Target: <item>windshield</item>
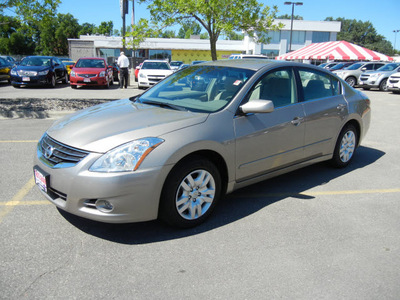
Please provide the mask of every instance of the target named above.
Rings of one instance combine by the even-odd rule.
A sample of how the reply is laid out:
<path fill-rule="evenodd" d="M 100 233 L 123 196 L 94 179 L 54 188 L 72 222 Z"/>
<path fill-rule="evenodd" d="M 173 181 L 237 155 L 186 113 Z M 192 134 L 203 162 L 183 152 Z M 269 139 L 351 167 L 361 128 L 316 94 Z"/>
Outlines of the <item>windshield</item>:
<path fill-rule="evenodd" d="M 331 70 L 337 70 L 342 68 L 345 64 L 346 63 L 340 63 L 336 65 L 331 68 Z"/>
<path fill-rule="evenodd" d="M 177 67 L 176 66 L 178 67 L 184 63 L 182 62 L 171 62 L 170 65 L 171 66 Z"/>
<path fill-rule="evenodd" d="M 354 70 L 358 69 L 365 64 L 360 63 L 356 63 L 354 64 L 353 64 L 349 66 L 346 68 L 344 69 L 347 70 Z"/>
<path fill-rule="evenodd" d="M 170 70 L 168 63 L 164 62 L 144 62 L 141 68 L 142 69 L 155 69 Z"/>
<path fill-rule="evenodd" d="M 147 103 L 151 105 L 158 105 L 164 107 L 174 107 L 186 110 L 200 112 L 215 112 L 226 106 L 243 86 L 244 84 L 255 72 L 247 69 L 231 68 L 216 66 L 193 66 L 177 72 L 167 78 L 143 94 L 138 100 L 140 103 Z"/>
<path fill-rule="evenodd" d="M 42 57 L 28 57 L 26 58 L 21 61 L 20 66 L 51 66 L 51 60 L 50 58 Z"/>
<path fill-rule="evenodd" d="M 392 71 L 398 67 L 400 65 L 395 63 L 389 63 L 391 64 L 387 64 L 377 69 L 377 71 Z"/>
<path fill-rule="evenodd" d="M 103 60 L 95 59 L 79 59 L 75 66 L 77 68 L 105 68 L 105 64 Z"/>

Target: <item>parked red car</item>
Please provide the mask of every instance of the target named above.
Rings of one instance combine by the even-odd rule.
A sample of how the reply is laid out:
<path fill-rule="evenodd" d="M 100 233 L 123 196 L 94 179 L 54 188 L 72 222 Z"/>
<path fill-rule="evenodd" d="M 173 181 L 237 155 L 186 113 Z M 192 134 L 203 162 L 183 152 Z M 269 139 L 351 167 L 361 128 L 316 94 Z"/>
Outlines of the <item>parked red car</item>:
<path fill-rule="evenodd" d="M 70 76 L 70 84 L 71 88 L 77 88 L 77 86 L 102 86 L 106 88 L 113 84 L 113 71 L 112 66 L 108 66 L 105 59 L 99 58 L 87 57 L 89 58 L 80 58 L 74 66 L 71 71 Z"/>

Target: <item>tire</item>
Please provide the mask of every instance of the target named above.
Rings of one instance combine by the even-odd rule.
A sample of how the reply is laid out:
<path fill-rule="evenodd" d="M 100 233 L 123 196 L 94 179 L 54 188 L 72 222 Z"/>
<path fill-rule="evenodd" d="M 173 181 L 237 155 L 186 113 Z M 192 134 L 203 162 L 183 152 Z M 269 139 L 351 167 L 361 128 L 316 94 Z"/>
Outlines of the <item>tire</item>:
<path fill-rule="evenodd" d="M 353 87 L 355 86 L 357 82 L 356 78 L 352 77 L 347 77 L 345 81 L 352 87 Z"/>
<path fill-rule="evenodd" d="M 69 80 L 68 77 L 68 73 L 66 72 L 64 76 L 64 80 L 63 78 L 62 83 L 67 84 L 68 84 Z"/>
<path fill-rule="evenodd" d="M 51 79 L 50 86 L 51 88 L 55 88 L 56 84 L 56 79 L 54 74 Z"/>
<path fill-rule="evenodd" d="M 358 133 L 356 129 L 353 125 L 349 124 L 344 127 L 339 135 L 338 139 L 336 143 L 332 159 L 331 160 L 331 164 L 335 167 L 339 168 L 343 168 L 350 164 L 353 158 L 358 145 Z"/>
<path fill-rule="evenodd" d="M 388 91 L 387 83 L 387 79 L 384 79 L 380 82 L 379 86 L 379 90 L 382 91 Z"/>
<path fill-rule="evenodd" d="M 160 219 L 173 226 L 184 228 L 189 228 L 199 225 L 207 219 L 215 207 L 221 195 L 221 177 L 219 172 L 213 163 L 206 159 L 199 157 L 193 157 L 179 163 L 172 169 L 165 182 L 160 200 L 159 215 Z"/>

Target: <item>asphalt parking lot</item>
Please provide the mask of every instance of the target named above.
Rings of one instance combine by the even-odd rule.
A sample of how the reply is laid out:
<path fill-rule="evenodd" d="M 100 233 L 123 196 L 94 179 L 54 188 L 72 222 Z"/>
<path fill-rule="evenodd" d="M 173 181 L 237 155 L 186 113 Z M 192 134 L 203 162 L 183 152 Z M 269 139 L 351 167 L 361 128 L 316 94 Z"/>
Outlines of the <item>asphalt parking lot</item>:
<path fill-rule="evenodd" d="M 43 118 L 0 118 L 1 181 L 0 200 L 0 299 L 398 299 L 400 295 L 400 203 L 399 124 L 400 95 L 376 91 L 367 91 L 372 103 L 372 125 L 352 164 L 345 170 L 333 169 L 322 163 L 257 184 L 228 195 L 218 206 L 209 220 L 197 228 L 186 230 L 176 230 L 156 221 L 143 223 L 116 225 L 99 223 L 79 218 L 61 211 L 44 199 L 34 185 L 32 173 L 32 162 L 37 140 L 58 116 Z M 94 89 L 73 89 L 61 85 L 54 89 L 14 89 L 6 84 L 0 84 L 0 100 L 25 97 L 78 99 L 116 99 L 129 97 L 140 92 L 133 86 L 121 91 L 115 87 L 108 90 Z"/>

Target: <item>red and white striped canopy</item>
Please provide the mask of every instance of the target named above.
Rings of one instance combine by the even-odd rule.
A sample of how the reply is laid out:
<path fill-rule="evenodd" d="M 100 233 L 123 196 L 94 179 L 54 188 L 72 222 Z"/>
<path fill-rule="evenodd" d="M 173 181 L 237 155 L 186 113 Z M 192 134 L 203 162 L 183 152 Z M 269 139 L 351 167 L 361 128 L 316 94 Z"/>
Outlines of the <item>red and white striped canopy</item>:
<path fill-rule="evenodd" d="M 332 41 L 334 42 L 315 43 L 289 53 L 277 57 L 274 59 L 281 60 L 301 60 L 305 59 L 307 60 L 311 59 L 328 60 L 356 60 L 379 61 L 391 61 L 394 59 L 391 57 L 365 48 L 345 41 Z"/>

